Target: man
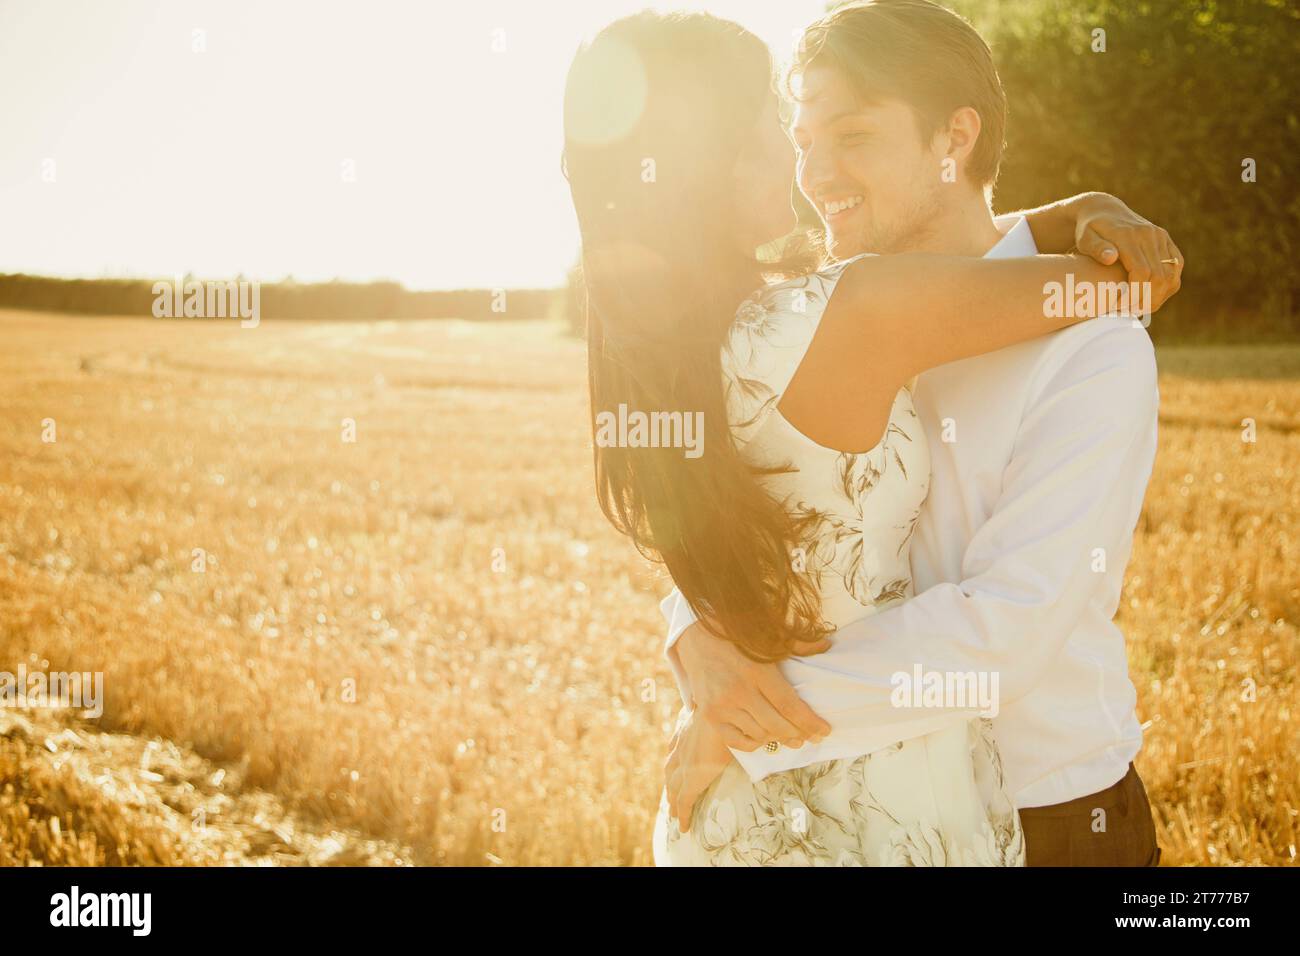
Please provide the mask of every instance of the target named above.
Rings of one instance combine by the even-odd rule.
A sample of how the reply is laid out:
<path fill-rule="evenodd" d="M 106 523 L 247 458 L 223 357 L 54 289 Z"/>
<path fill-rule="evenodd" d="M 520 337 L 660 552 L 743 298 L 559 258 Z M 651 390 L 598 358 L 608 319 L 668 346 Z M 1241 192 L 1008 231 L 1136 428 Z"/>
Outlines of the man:
<path fill-rule="evenodd" d="M 1135 526 L 1155 455 L 1157 398 L 1153 348 L 1140 322 L 1087 322 L 1048 337 L 929 371 L 920 376 L 913 397 L 929 443 L 933 469 L 929 495 L 911 547 L 915 597 L 839 630 L 825 652 L 772 665 L 755 663 L 701 626 L 676 590 L 662 604 L 670 625 L 667 655 L 695 719 L 725 743 L 753 779 L 817 761 L 821 711 L 878 731 L 881 745 L 979 714 L 987 702 L 944 700 L 934 707 L 896 706 L 900 674 L 990 675 L 997 690 L 993 727 L 1009 789 L 1021 814 L 1029 865 L 1155 865 L 1160 858 L 1149 803 L 1132 764 L 1142 742 L 1122 635 L 1113 622 Z M 799 186 L 825 221 L 829 251 L 839 260 L 865 252 L 1025 256 L 1038 251 L 1026 221 L 995 223 L 989 203 L 1001 156 L 1007 103 L 987 46 L 967 22 L 927 0 L 877 0 L 837 9 L 805 33 L 791 76 L 799 86 L 792 135 L 799 149 Z M 1131 280 L 1178 285 L 1182 256 L 1163 231 L 1134 220 L 1133 235 L 1083 238 L 1119 246 Z M 696 798 L 720 770 L 686 721 L 675 739 L 668 784 L 670 804 L 685 829 Z"/>

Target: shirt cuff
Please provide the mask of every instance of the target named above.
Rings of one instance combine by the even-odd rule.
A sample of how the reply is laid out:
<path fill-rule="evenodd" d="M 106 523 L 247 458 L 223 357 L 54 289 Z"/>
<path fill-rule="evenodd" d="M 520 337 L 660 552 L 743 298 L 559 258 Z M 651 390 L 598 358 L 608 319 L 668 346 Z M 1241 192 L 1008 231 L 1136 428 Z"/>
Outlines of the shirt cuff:
<path fill-rule="evenodd" d="M 915 715 L 904 725 L 884 726 L 865 726 L 835 730 L 835 716 L 829 717 L 833 730 L 820 744 L 805 743 L 803 747 L 793 749 L 782 744 L 773 754 L 762 747 L 750 753 L 730 748 L 735 759 L 754 784 L 769 775 L 832 760 L 850 760 L 898 745 L 902 741 L 934 733 L 954 724 L 970 720 L 969 715 L 955 712 L 931 712 Z"/>
<path fill-rule="evenodd" d="M 694 702 L 687 676 L 680 662 L 675 646 L 682 633 L 697 620 L 688 602 L 683 598 L 678 590 L 674 590 L 660 602 L 660 609 L 668 625 L 668 630 L 664 648 L 664 656 L 668 663 L 684 705 L 689 709 L 693 709 Z"/>

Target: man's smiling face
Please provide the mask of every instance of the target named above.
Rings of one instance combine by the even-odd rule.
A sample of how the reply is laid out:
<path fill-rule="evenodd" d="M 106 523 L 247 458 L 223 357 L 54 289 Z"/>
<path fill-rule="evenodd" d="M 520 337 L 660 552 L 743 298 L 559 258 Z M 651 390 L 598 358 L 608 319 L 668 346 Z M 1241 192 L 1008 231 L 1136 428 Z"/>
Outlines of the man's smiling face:
<path fill-rule="evenodd" d="M 790 134 L 798 150 L 798 184 L 804 194 L 815 207 L 826 225 L 829 250 L 839 260 L 865 252 L 892 253 L 923 247 L 942 201 L 941 158 L 932 139 L 924 140 L 913 109 L 902 100 L 887 97 L 865 103 L 838 69 L 831 66 L 814 66 L 803 72 Z"/>

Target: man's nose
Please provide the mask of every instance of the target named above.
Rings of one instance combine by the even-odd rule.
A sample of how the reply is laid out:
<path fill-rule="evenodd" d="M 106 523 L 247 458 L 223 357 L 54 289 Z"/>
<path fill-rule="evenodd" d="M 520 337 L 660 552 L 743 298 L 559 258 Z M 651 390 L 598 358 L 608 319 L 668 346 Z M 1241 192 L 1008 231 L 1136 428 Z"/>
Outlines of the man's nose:
<path fill-rule="evenodd" d="M 801 182 L 808 197 L 813 198 L 817 190 L 831 182 L 834 177 L 834 165 L 829 156 L 823 151 L 810 150 L 804 154 Z"/>

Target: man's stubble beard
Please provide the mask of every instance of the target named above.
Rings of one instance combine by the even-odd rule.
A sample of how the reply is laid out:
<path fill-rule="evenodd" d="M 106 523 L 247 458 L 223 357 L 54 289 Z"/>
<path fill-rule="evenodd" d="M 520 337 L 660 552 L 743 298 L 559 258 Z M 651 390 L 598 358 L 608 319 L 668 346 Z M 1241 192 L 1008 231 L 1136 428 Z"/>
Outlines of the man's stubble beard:
<path fill-rule="evenodd" d="M 931 248 L 939 238 L 940 203 L 936 195 L 929 191 L 918 191 L 905 208 L 887 223 L 867 223 L 850 235 L 838 238 L 828 232 L 827 250 L 835 260 L 842 260 L 865 253 L 894 254 Z"/>

